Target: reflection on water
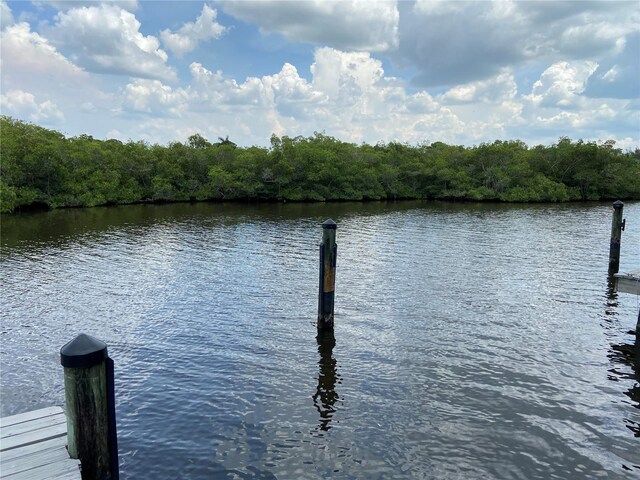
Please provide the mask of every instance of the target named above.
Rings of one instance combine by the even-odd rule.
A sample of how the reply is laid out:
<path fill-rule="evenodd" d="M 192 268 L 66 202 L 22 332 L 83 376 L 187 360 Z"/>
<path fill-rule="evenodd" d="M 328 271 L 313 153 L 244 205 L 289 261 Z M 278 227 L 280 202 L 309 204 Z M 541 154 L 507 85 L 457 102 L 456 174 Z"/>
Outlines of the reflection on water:
<path fill-rule="evenodd" d="M 624 392 L 631 400 L 634 407 L 640 410 L 640 337 L 630 330 L 629 335 L 629 343 L 620 343 L 612 344 L 608 356 L 614 365 L 609 371 L 611 380 L 615 381 L 624 380 L 635 382 L 628 390 Z M 640 437 L 640 422 L 632 419 L 625 419 L 626 426 L 633 432 L 636 437 Z M 639 464 L 636 468 L 640 469 Z"/>
<path fill-rule="evenodd" d="M 154 205 L 60 211 L 3 217 L 0 256 L 0 367 L 1 415 L 64 403 L 59 348 L 82 330 L 106 342 L 116 363 L 116 400 L 122 479 L 221 478 L 482 479 L 625 479 L 640 463 L 637 349 L 628 332 L 635 323 L 638 302 L 631 295 L 618 295 L 606 281 L 611 215 L 611 204 L 537 205 L 462 204 L 431 202 L 375 202 L 364 204 L 204 204 Z M 330 217 L 337 221 L 341 255 L 337 285 L 335 338 L 316 337 L 319 224 Z M 629 225 L 622 240 L 622 267 L 640 265 L 640 202 L 625 205 Z"/>
<path fill-rule="evenodd" d="M 335 339 L 334 332 L 330 331 L 319 331 L 317 337 L 318 347 L 318 351 L 320 355 L 319 365 L 318 382 L 316 393 L 313 395 L 314 405 L 320 416 L 319 427 L 321 431 L 328 431 L 331 427 L 331 423 L 333 416 L 336 411 L 336 404 L 340 398 L 336 390 L 336 383 L 340 383 L 340 377 L 337 371 L 337 362 L 333 355 L 333 349 L 335 346 Z"/>
<path fill-rule="evenodd" d="M 615 381 L 624 380 L 635 382 L 632 387 L 623 393 L 629 397 L 635 409 L 640 409 L 640 341 L 636 335 L 634 343 L 612 344 L 610 352 L 608 356 L 614 365 L 610 372 L 610 379 Z M 624 418 L 625 426 L 634 433 L 635 437 L 640 437 L 640 421 L 629 418 Z M 640 465 L 633 466 L 640 471 Z"/>
<path fill-rule="evenodd" d="M 617 308 L 619 304 L 618 299 L 618 293 L 616 289 L 616 282 L 615 278 L 612 274 L 608 274 L 607 278 L 606 303 L 605 314 L 609 317 L 614 317 L 618 315 L 618 311 Z M 608 320 L 610 324 L 612 320 Z"/>
<path fill-rule="evenodd" d="M 632 383 L 631 387 L 623 392 L 631 401 L 632 406 L 640 410 L 640 333 L 634 329 L 625 333 L 629 343 L 611 343 L 608 356 L 613 366 L 609 371 L 608 378 L 615 382 Z M 617 308 L 619 304 L 619 300 L 615 285 L 616 280 L 610 271 L 607 281 L 606 303 L 605 314 L 609 317 L 617 317 Z M 634 436 L 640 438 L 640 419 L 635 419 L 631 416 L 627 416 L 624 420 L 624 426 L 632 432 Z M 640 464 L 622 464 L 623 470 L 640 472 Z"/>

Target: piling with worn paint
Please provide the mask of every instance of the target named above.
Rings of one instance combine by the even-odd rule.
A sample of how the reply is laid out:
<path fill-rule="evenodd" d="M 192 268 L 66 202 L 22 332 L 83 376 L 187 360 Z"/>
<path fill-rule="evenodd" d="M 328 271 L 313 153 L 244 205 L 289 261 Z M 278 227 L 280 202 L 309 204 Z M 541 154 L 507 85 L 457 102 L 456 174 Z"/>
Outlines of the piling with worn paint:
<path fill-rule="evenodd" d="M 619 200 L 613 203 L 613 213 L 610 244 L 609 267 L 609 273 L 613 274 L 619 271 L 621 240 L 621 233 L 624 229 L 626 223 L 623 219 L 623 211 L 624 203 Z"/>
<path fill-rule="evenodd" d="M 332 330 L 334 325 L 334 307 L 335 285 L 336 261 L 337 254 L 336 235 L 337 224 L 333 220 L 329 219 L 322 224 L 323 234 L 322 241 L 319 248 L 320 252 L 319 273 L 318 319 L 317 323 L 318 329 L 325 330 Z"/>
<path fill-rule="evenodd" d="M 108 356 L 106 343 L 85 334 L 81 334 L 60 349 L 61 363 L 64 368 L 65 398 L 67 415 L 67 438 L 70 458 L 80 459 L 82 480 L 117 480 L 119 475 L 115 413 L 113 362 Z"/>

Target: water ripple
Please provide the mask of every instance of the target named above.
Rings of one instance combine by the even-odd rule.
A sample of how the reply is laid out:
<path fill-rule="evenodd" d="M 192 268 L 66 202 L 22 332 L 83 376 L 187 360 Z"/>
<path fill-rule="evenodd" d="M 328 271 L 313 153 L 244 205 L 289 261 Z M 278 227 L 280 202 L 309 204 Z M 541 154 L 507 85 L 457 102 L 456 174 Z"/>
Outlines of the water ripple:
<path fill-rule="evenodd" d="M 638 367 L 627 334 L 637 315 L 636 299 L 609 291 L 606 276 L 610 205 L 515 206 L 405 202 L 396 204 L 230 206 L 213 204 L 120 207 L 13 217 L 3 224 L 0 371 L 2 416 L 63 401 L 62 374 L 58 361 L 59 347 L 81 331 L 105 340 L 116 363 L 118 426 L 123 478 L 297 478 L 438 479 L 476 478 L 517 479 L 622 478 L 640 471 L 640 404 Z M 335 339 L 315 336 L 319 223 L 330 216 L 339 223 Z M 631 266 L 640 264 L 640 233 L 628 227 L 623 240 L 623 260 Z M 640 203 L 624 207 L 629 226 L 640 224 Z"/>

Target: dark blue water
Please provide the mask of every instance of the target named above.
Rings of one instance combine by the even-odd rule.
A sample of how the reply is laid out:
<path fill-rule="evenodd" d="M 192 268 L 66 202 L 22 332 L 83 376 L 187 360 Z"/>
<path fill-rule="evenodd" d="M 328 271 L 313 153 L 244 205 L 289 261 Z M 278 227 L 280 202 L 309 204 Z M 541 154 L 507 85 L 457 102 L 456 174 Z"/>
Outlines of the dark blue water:
<path fill-rule="evenodd" d="M 607 276 L 611 204 L 517 206 L 405 202 L 392 204 L 266 205 L 192 205 L 140 206 L 59 211 L 2 218 L 0 368 L 2 416 L 64 402 L 59 348 L 81 331 L 106 341 L 116 365 L 116 393 L 122 479 L 220 478 L 225 479 L 363 478 L 504 479 L 630 478 L 640 475 L 640 375 L 631 334 L 638 316 L 638 297 L 612 292 Z M 316 337 L 319 224 L 331 216 L 339 225 L 335 340 Z M 623 233 L 621 270 L 640 269 L 640 203 L 626 204 L 627 230 Z"/>

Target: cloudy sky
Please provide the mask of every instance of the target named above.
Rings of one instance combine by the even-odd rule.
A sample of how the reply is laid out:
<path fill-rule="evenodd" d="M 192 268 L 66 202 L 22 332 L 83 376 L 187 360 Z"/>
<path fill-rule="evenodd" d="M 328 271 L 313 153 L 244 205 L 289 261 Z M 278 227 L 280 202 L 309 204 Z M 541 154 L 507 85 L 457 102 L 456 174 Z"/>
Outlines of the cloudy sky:
<path fill-rule="evenodd" d="M 410 143 L 442 141 L 453 144 L 473 145 L 498 139 L 520 139 L 529 144 L 552 144 L 562 136 L 600 141 L 614 139 L 622 149 L 640 148 L 640 2 L 522 1 L 335 1 L 289 0 L 181 2 L 163 1 L 1 1 L 0 105 L 3 114 L 58 130 L 70 136 L 86 133 L 98 138 L 134 139 L 164 144 L 199 133 L 211 140 L 227 136 L 240 145 L 268 145 L 271 134 L 295 136 L 322 132 L 353 143 L 399 140 Z"/>

